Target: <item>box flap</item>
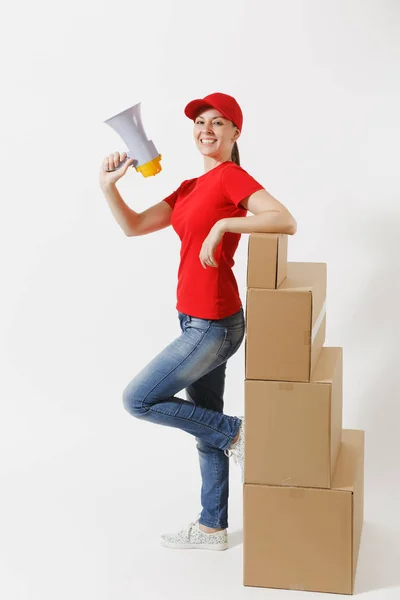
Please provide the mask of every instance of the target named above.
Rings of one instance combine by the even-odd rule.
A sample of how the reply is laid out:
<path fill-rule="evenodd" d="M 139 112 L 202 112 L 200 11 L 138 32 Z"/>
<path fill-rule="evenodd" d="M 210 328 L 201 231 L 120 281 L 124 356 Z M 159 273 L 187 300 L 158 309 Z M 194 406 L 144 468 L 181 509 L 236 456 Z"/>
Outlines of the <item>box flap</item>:
<path fill-rule="evenodd" d="M 332 383 L 335 373 L 337 367 L 340 363 L 342 355 L 342 347 L 322 347 L 320 355 L 310 378 L 310 382 L 321 383 Z"/>
<path fill-rule="evenodd" d="M 364 431 L 360 430 L 355 430 L 343 429 L 342 434 L 342 441 L 338 458 L 335 472 L 332 483 L 332 489 L 353 492 L 358 473 L 364 453 Z"/>
<path fill-rule="evenodd" d="M 310 291 L 314 288 L 316 284 L 322 284 L 326 281 L 327 263 L 305 262 L 288 262 L 287 267 L 287 275 L 285 280 L 281 284 L 278 289 L 282 290 L 291 289 Z"/>

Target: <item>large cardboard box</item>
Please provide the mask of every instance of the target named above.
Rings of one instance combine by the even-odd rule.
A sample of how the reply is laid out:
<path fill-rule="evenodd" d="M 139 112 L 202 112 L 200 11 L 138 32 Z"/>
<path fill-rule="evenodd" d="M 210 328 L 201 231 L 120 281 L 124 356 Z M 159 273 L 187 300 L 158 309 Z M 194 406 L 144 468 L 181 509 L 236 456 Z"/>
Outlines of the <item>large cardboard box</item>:
<path fill-rule="evenodd" d="M 340 448 L 342 428 L 342 407 L 343 403 L 342 386 L 342 347 L 323 347 L 309 383 L 254 380 L 245 380 L 245 412 L 246 428 L 244 478 L 244 483 L 330 488 Z"/>
<path fill-rule="evenodd" d="M 287 265 L 288 235 L 284 234 L 260 233 L 253 233 L 248 236 L 247 287 L 257 288 L 274 289 L 278 287 L 284 280 L 287 274 Z"/>
<path fill-rule="evenodd" d="M 246 315 L 245 362 L 245 379 L 255 379 L 281 381 L 298 381 L 308 382 L 325 340 L 326 328 L 326 304 L 327 272 L 326 263 L 311 263 L 289 262 L 287 266 L 287 276 L 277 289 L 247 288 Z"/>
<path fill-rule="evenodd" d="M 343 429 L 341 446 L 332 489 L 304 488 L 247 484 L 243 485 L 244 543 L 244 585 L 249 586 L 302 590 L 348 594 L 353 593 L 363 519 L 364 473 L 364 431 Z"/>

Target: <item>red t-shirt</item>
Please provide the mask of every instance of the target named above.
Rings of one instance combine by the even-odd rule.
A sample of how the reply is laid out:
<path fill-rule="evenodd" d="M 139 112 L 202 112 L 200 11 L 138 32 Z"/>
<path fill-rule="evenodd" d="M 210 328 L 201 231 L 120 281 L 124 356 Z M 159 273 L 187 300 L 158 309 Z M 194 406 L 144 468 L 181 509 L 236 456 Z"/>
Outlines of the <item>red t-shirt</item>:
<path fill-rule="evenodd" d="M 240 233 L 225 232 L 213 255 L 219 267 L 202 266 L 199 255 L 204 241 L 215 222 L 223 218 L 246 217 L 247 210 L 238 203 L 242 200 L 263 187 L 241 167 L 229 160 L 218 165 L 197 178 L 183 181 L 177 190 L 164 199 L 172 208 L 171 224 L 181 240 L 180 263 L 178 271 L 177 298 L 176 309 L 191 316 L 206 319 L 220 319 L 236 313 L 242 305 L 236 280 L 232 270 L 234 263 L 233 257 L 241 237 Z"/>

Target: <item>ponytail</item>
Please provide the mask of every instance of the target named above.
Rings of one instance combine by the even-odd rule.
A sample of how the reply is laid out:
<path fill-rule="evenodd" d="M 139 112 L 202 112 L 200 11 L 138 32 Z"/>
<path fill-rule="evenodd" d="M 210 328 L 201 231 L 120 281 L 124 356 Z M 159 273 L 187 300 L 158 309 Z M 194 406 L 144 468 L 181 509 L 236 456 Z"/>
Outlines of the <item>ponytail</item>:
<path fill-rule="evenodd" d="M 238 146 L 236 141 L 235 141 L 232 149 L 231 156 L 231 161 L 240 166 L 240 158 Z M 237 128 L 236 124 L 232 121 L 232 124 L 234 128 Z"/>
<path fill-rule="evenodd" d="M 238 146 L 236 140 L 235 142 L 232 149 L 231 158 L 232 162 L 240 166 L 240 158 Z"/>

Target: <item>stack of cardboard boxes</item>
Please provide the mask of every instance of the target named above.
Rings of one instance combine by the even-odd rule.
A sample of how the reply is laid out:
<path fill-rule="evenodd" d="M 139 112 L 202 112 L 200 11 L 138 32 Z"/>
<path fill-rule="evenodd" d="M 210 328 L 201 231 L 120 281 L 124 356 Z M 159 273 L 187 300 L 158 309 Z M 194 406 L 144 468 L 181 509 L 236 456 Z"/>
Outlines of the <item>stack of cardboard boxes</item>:
<path fill-rule="evenodd" d="M 364 432 L 359 430 L 342 430 L 342 347 L 325 347 L 327 274 L 326 263 L 287 262 L 288 235 L 256 233 L 249 235 L 247 285 L 245 359 L 245 453 L 243 499 L 243 519 L 244 585 L 349 594 L 353 593 L 355 576 L 363 519 L 364 461 Z"/>

